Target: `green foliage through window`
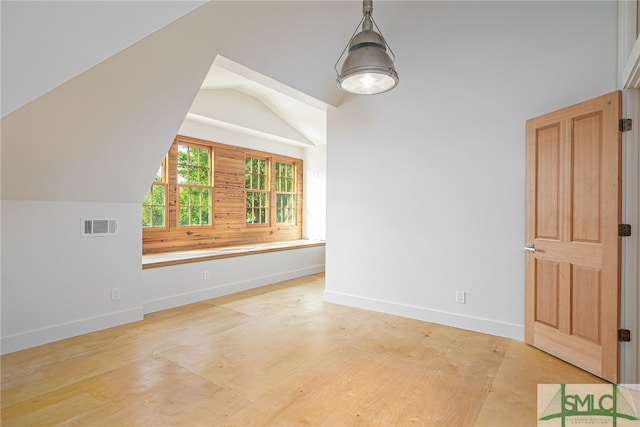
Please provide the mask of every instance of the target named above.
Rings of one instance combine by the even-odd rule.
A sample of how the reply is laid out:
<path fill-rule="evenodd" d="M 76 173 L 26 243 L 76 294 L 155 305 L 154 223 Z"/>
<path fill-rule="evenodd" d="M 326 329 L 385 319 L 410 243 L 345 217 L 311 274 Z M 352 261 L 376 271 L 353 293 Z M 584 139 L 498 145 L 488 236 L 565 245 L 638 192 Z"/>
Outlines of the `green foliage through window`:
<path fill-rule="evenodd" d="M 269 201 L 268 182 L 268 168 L 266 159 L 247 157 L 245 159 L 245 178 L 246 200 L 246 224 L 265 224 L 269 222 Z"/>
<path fill-rule="evenodd" d="M 295 172 L 294 165 L 292 164 L 276 162 L 276 187 L 276 223 L 284 223 L 295 224 L 296 220 L 295 215 Z"/>
<path fill-rule="evenodd" d="M 180 226 L 199 225 L 207 225 L 211 223 L 210 213 L 211 199 L 211 194 L 210 189 L 204 188 L 185 186 L 181 186 L 179 195 L 180 211 Z"/>
<path fill-rule="evenodd" d="M 211 225 L 211 152 L 210 148 L 187 145 L 178 145 L 177 168 L 178 195 L 179 203 L 179 225 L 184 226 L 190 226 Z"/>
<path fill-rule="evenodd" d="M 146 195 L 143 202 L 142 217 L 142 223 L 143 227 L 165 227 L 166 197 L 165 165 L 164 161 L 157 172 L 150 189 Z"/>
<path fill-rule="evenodd" d="M 178 184 L 202 185 L 206 186 L 210 185 L 210 149 L 203 147 L 197 147 L 185 145 L 178 145 L 178 158 L 177 162 Z"/>

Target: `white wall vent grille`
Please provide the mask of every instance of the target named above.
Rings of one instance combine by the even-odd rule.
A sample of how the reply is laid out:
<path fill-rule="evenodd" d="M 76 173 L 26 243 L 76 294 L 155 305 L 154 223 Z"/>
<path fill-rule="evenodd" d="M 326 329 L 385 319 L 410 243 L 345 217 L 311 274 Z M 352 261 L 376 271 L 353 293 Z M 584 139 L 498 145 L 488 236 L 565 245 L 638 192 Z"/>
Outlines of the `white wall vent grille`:
<path fill-rule="evenodd" d="M 113 236 L 118 234 L 118 219 L 106 219 L 102 218 L 98 219 L 93 219 L 81 218 L 81 237 L 88 237 Z"/>

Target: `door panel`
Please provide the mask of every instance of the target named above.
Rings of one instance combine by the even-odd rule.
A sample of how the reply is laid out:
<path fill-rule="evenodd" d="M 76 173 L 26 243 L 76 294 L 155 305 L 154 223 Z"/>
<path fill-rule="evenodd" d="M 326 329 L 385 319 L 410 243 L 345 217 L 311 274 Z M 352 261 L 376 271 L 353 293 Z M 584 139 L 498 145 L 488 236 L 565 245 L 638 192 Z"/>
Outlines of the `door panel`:
<path fill-rule="evenodd" d="M 536 321 L 555 328 L 559 328 L 559 263 L 541 260 L 536 263 L 536 274 L 537 278 L 536 285 L 536 293 L 537 297 L 535 314 L 536 316 Z"/>
<path fill-rule="evenodd" d="M 601 131 L 602 111 L 586 117 L 574 119 L 573 124 L 574 136 L 572 140 L 572 209 L 572 241 L 600 243 L 600 184 L 602 180 L 602 142 Z"/>
<path fill-rule="evenodd" d="M 571 310 L 572 316 L 571 329 L 575 335 L 591 340 L 597 343 L 600 342 L 600 313 L 601 301 L 600 297 L 601 289 L 601 277 L 600 270 L 588 267 L 573 265 L 573 270 L 571 280 L 571 284 L 576 283 L 576 286 L 571 286 L 572 291 Z"/>
<path fill-rule="evenodd" d="M 539 172 L 536 177 L 536 232 L 538 237 L 545 238 L 551 240 L 559 240 L 559 201 L 560 143 L 559 126 L 556 125 L 545 129 L 542 129 L 537 132 L 536 155 L 536 167 Z"/>
<path fill-rule="evenodd" d="M 621 213 L 620 133 L 618 127 L 621 109 L 621 92 L 617 91 L 527 121 L 526 235 L 527 245 L 534 245 L 535 251 L 526 254 L 526 298 L 525 341 L 530 344 L 612 382 L 618 381 L 618 352 L 617 331 L 619 323 L 620 273 L 620 242 L 617 231 Z"/>

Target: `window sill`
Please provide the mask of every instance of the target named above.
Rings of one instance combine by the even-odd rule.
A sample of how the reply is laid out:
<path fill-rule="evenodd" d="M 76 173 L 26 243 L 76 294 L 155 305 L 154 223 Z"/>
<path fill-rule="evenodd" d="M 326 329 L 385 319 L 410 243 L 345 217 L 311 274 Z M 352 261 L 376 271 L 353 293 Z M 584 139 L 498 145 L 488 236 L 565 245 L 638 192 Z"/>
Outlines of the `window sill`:
<path fill-rule="evenodd" d="M 294 241 L 263 243 L 258 244 L 205 249 L 142 255 L 142 269 L 146 269 L 213 260 L 273 252 L 311 247 L 325 246 L 325 242 L 317 240 L 294 240 Z"/>

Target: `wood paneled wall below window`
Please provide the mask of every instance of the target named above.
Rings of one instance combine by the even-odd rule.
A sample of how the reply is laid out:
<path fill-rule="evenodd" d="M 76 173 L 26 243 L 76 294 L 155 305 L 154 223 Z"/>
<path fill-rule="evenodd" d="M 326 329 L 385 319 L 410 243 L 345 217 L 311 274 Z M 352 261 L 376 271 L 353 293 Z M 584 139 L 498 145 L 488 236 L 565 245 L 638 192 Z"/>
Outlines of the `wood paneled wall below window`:
<path fill-rule="evenodd" d="M 303 164 L 301 159 L 294 158 L 182 136 L 178 135 L 168 153 L 168 208 L 166 229 L 143 228 L 143 254 L 201 249 L 302 239 L 302 228 Z M 179 143 L 194 144 L 212 147 L 213 189 L 212 224 L 208 226 L 178 226 L 177 178 L 176 173 L 177 147 Z M 246 224 L 245 199 L 245 156 L 268 159 L 269 165 L 271 190 L 270 197 L 270 220 L 268 224 Z M 275 219 L 276 201 L 273 185 L 275 181 L 275 161 L 295 164 L 296 174 L 296 224 L 277 224 Z"/>

